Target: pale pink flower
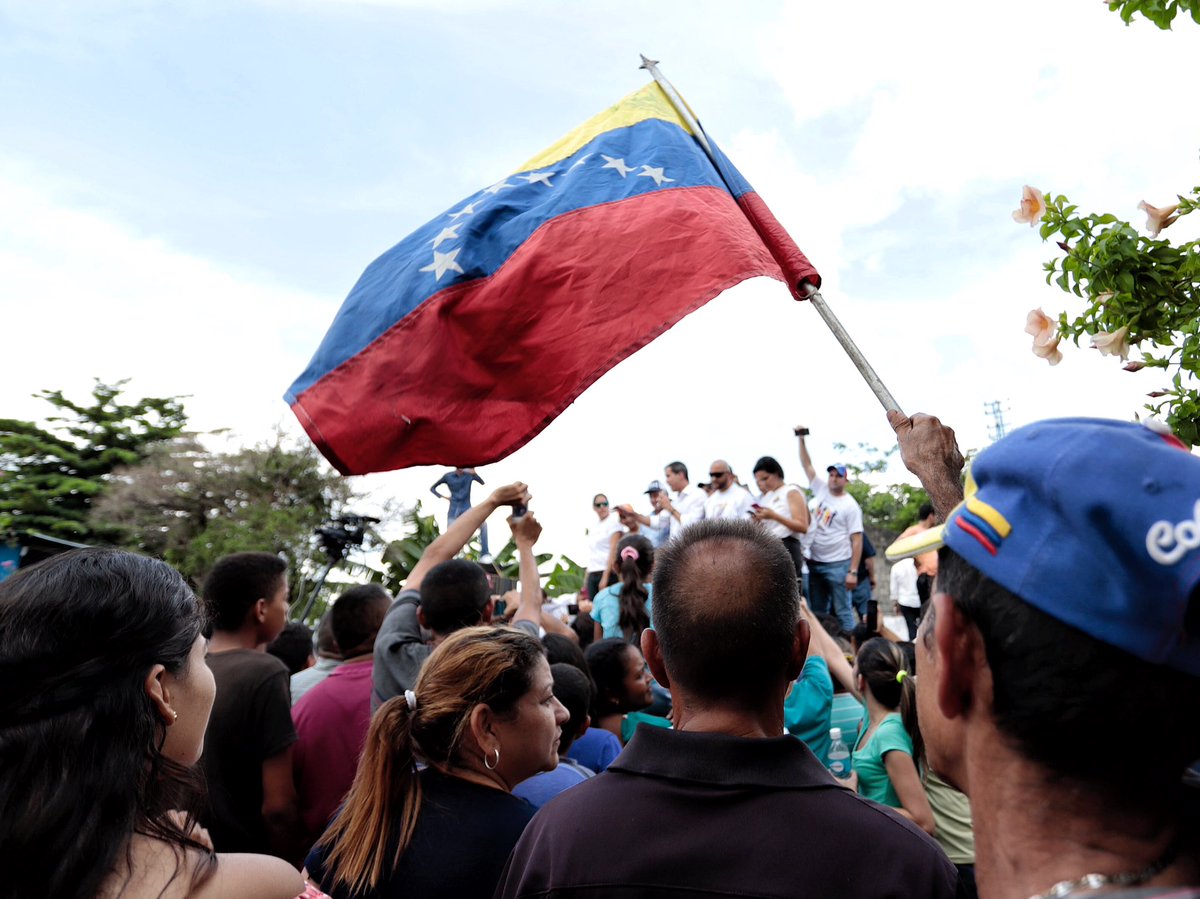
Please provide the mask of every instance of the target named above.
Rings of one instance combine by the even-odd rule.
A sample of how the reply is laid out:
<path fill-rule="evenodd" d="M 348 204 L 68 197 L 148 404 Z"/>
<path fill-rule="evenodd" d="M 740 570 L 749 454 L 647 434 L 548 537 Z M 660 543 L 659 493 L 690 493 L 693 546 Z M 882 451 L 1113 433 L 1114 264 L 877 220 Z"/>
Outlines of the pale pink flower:
<path fill-rule="evenodd" d="M 1126 371 L 1131 372 L 1136 372 L 1141 370 L 1146 367 L 1144 362 L 1140 361 L 1130 361 L 1122 368 Z"/>
<path fill-rule="evenodd" d="M 1139 202 L 1138 209 L 1147 212 L 1147 229 L 1152 237 L 1157 237 L 1162 230 L 1168 227 L 1178 219 L 1178 204 L 1160 208 L 1152 206 L 1144 201 Z"/>
<path fill-rule="evenodd" d="M 1123 326 L 1116 331 L 1108 333 L 1102 331 L 1092 335 L 1091 344 L 1094 348 L 1098 349 L 1103 356 L 1118 355 L 1123 360 L 1127 360 L 1130 348 L 1127 340 L 1128 332 L 1128 326 Z"/>
<path fill-rule="evenodd" d="M 1032 350 L 1035 355 L 1046 360 L 1052 366 L 1057 365 L 1062 359 L 1062 353 L 1058 349 L 1060 338 L 1055 338 L 1051 341 L 1043 344 L 1039 344 L 1035 341 Z"/>
<path fill-rule="evenodd" d="M 1105 304 L 1115 296 L 1114 291 L 1105 291 L 1094 296 L 1094 302 L 1098 304 Z"/>
<path fill-rule="evenodd" d="M 1057 331 L 1057 326 L 1054 320 L 1047 316 L 1042 309 L 1038 308 L 1029 312 L 1027 316 L 1027 322 L 1024 331 L 1034 337 L 1034 346 L 1042 346 L 1046 345 L 1055 338 Z"/>
<path fill-rule="evenodd" d="M 1032 227 L 1041 220 L 1046 210 L 1045 197 L 1041 191 L 1028 185 L 1024 185 L 1019 208 L 1012 213 L 1013 219 L 1019 223 L 1028 223 Z"/>

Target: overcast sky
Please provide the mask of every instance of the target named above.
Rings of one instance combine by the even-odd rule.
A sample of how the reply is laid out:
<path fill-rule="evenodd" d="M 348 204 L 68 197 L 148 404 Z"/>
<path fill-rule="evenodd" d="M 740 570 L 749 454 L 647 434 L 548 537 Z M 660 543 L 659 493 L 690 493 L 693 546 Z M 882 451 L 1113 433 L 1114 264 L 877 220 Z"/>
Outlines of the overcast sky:
<path fill-rule="evenodd" d="M 278 426 L 304 437 L 280 396 L 304 367 L 362 268 L 411 231 L 514 168 L 581 122 L 645 83 L 637 54 L 651 55 L 824 276 L 823 293 L 906 411 L 933 411 L 957 429 L 964 450 L 989 442 L 984 402 L 1000 400 L 1010 427 L 1048 416 L 1086 414 L 1130 419 L 1162 378 L 1151 370 L 1129 375 L 1093 350 L 1069 348 L 1057 369 L 1034 357 L 1023 327 L 1028 309 L 1078 312 L 1078 302 L 1044 283 L 1041 265 L 1057 250 L 1011 219 L 1024 184 L 1067 194 L 1085 210 L 1114 211 L 1142 226 L 1139 199 L 1161 206 L 1196 183 L 1200 127 L 1193 96 L 1200 29 L 1183 20 L 1166 33 L 1139 19 L 1128 28 L 1099 1 L 809 3 L 404 2 L 332 0 L 152 2 L 0 2 L 0 282 L 5 340 L 0 416 L 40 418 L 48 409 L 29 394 L 50 387 L 83 397 L 93 378 L 128 379 L 134 395 L 184 395 L 196 429 L 232 428 L 243 442 L 260 440 Z M 819 464 L 835 461 L 832 443 L 892 445 L 882 410 L 814 312 L 774 281 L 758 279 L 731 289 L 604 377 L 526 448 L 481 472 L 491 485 L 524 478 L 546 529 L 545 549 L 580 557 L 593 493 L 633 502 L 670 459 L 683 459 L 700 481 L 714 458 L 726 458 L 748 483 L 757 456 L 776 454 L 791 480 L 803 480 L 790 427 L 807 423 Z M 419 469 L 353 479 L 372 504 L 427 496 L 438 469 Z M 1166 236 L 1189 239 L 1200 227 L 1187 218 Z"/>

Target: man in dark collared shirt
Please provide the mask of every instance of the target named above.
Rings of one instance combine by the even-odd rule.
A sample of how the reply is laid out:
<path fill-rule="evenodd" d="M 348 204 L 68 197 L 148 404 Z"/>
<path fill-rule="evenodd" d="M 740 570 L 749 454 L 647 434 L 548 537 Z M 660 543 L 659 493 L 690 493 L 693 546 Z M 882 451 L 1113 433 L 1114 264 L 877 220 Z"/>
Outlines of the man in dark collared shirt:
<path fill-rule="evenodd" d="M 936 844 L 911 823 L 837 785 L 802 742 L 784 733 L 784 696 L 805 661 L 809 632 L 800 614 L 793 563 L 781 544 L 748 521 L 706 521 L 691 527 L 659 554 L 655 575 L 655 630 L 642 633 L 642 648 L 653 675 L 673 693 L 675 731 L 641 727 L 607 772 L 562 794 L 534 817 L 515 849 L 496 894 L 501 897 L 637 896 L 840 897 L 949 897 L 955 895 L 957 873 Z"/>

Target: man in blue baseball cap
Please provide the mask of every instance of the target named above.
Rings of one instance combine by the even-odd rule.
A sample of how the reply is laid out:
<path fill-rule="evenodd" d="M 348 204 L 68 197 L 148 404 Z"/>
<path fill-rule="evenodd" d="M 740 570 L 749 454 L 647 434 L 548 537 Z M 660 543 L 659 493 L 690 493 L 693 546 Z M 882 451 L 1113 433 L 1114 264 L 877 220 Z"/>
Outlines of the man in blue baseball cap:
<path fill-rule="evenodd" d="M 889 560 L 938 549 L 940 562 L 935 593 L 916 640 L 918 710 L 931 768 L 970 796 L 975 815 L 976 873 L 982 895 L 1041 896 L 1200 896 L 1200 891 L 1178 888 L 1200 884 L 1200 803 L 1182 775 L 1200 753 L 1200 461 L 1158 423 L 1140 424 L 1083 418 L 1042 421 L 1020 429 L 979 453 L 961 489 L 961 462 L 952 431 L 931 416 L 888 413 L 907 467 L 920 477 L 945 523 L 890 546 Z"/>

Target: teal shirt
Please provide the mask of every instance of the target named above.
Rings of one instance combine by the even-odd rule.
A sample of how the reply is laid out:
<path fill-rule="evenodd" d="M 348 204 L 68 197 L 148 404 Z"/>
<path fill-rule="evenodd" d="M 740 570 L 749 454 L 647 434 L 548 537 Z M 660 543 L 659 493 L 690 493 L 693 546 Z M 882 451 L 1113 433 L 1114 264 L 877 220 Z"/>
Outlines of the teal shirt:
<path fill-rule="evenodd" d="M 625 638 L 620 626 L 620 612 L 619 601 L 622 585 L 618 583 L 599 592 L 594 600 L 593 609 L 591 613 L 593 620 L 601 624 L 603 638 Z M 652 584 L 646 583 L 648 595 L 645 605 L 645 609 L 648 616 L 652 616 L 651 603 L 653 592 Z"/>
<path fill-rule="evenodd" d="M 913 745 L 898 713 L 891 713 L 884 718 L 869 739 L 864 744 L 860 736 L 860 743 L 852 754 L 853 768 L 858 774 L 858 792 L 866 798 L 894 808 L 900 808 L 901 804 L 890 780 L 884 761 L 885 754 L 892 751 L 900 751 L 912 757 Z"/>
<path fill-rule="evenodd" d="M 807 659 L 799 677 L 791 689 L 785 701 L 784 712 L 786 730 L 804 742 L 823 765 L 828 765 L 828 752 L 831 742 L 829 734 L 833 696 L 833 684 L 826 661 L 823 657 L 813 656 Z"/>
<path fill-rule="evenodd" d="M 832 703 L 830 728 L 836 727 L 841 729 L 842 739 L 848 747 L 852 747 L 857 740 L 865 714 L 864 707 L 849 693 L 835 693 Z"/>

